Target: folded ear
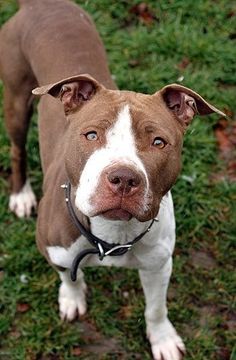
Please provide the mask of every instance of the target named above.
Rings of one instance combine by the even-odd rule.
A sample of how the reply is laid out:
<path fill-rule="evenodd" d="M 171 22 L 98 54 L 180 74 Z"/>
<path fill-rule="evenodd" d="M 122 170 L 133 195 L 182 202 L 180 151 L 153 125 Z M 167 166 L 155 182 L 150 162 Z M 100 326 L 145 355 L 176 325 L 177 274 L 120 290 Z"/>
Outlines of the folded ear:
<path fill-rule="evenodd" d="M 87 101 L 95 94 L 98 89 L 102 87 L 96 80 L 89 75 L 85 74 L 81 75 L 78 75 L 67 78 L 55 83 L 46 85 L 41 87 L 36 88 L 31 92 L 35 95 L 40 96 L 47 94 L 49 94 L 54 97 L 59 98 L 63 104 L 65 113 L 67 114 L 73 111 L 79 107 L 83 102 Z"/>
<path fill-rule="evenodd" d="M 202 98 L 199 94 L 188 88 L 181 85 L 176 84 L 172 84 L 164 87 L 160 92 L 168 108 L 173 112 L 184 127 L 188 126 L 196 114 L 201 115 L 205 115 L 213 113 L 217 113 L 222 116 L 226 116 L 225 114 L 210 104 Z"/>

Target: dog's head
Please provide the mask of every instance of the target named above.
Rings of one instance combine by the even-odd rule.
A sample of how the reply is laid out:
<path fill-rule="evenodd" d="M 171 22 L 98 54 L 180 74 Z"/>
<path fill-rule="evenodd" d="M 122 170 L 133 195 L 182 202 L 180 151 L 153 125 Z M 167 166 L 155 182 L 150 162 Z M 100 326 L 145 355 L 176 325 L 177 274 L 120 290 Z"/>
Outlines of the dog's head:
<path fill-rule="evenodd" d="M 100 215 L 109 219 L 128 220 L 133 216 L 140 221 L 147 221 L 157 215 L 162 197 L 166 194 L 175 182 L 181 168 L 182 136 L 195 114 L 204 115 L 216 112 L 224 116 L 223 113 L 208 103 L 198 94 L 191 90 L 180 85 L 172 84 L 163 88 L 152 95 L 147 95 L 126 91 L 108 90 L 88 75 L 78 75 L 61 81 L 57 83 L 35 89 L 33 93 L 37 95 L 49 94 L 61 99 L 69 124 L 67 130 L 67 143 L 65 163 L 68 177 L 75 190 L 75 206 L 88 217 Z"/>

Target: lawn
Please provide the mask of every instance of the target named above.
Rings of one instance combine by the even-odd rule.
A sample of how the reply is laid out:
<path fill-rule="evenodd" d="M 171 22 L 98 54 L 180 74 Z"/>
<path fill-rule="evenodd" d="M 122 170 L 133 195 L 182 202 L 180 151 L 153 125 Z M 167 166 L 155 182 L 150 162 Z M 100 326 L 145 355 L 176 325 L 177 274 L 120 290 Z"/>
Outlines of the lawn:
<path fill-rule="evenodd" d="M 186 344 L 187 350 L 186 360 L 236 360 L 235 333 L 236 322 L 235 301 L 236 279 L 235 275 L 236 201 L 235 163 L 236 111 L 236 2 L 224 0 L 158 0 L 141 1 L 88 0 L 77 2 L 92 15 L 107 49 L 111 71 L 119 88 L 152 93 L 166 84 L 178 81 L 198 92 L 213 104 L 228 114 L 226 123 L 216 115 L 195 119 L 186 133 L 183 154 L 183 170 L 173 190 L 177 224 L 177 242 L 174 257 L 174 268 L 168 295 L 169 315 Z M 89 285 L 88 297 L 89 309 L 85 318 L 72 324 L 62 323 L 58 316 L 57 293 L 59 283 L 57 275 L 48 265 L 38 252 L 35 245 L 35 217 L 21 221 L 8 211 L 9 181 L 10 171 L 9 142 L 4 128 L 2 106 L 2 83 L 0 83 L 0 295 L 0 360 L 33 360 L 112 359 L 151 359 L 149 344 L 145 338 L 144 309 L 144 299 L 136 271 L 116 269 L 88 269 L 85 276 Z M 32 185 L 39 199 L 41 195 L 42 176 L 40 166 L 37 137 L 37 115 L 35 111 L 30 131 L 28 144 L 29 164 L 29 174 Z M 0 5 L 0 26 L 18 9 L 14 0 L 1 0 Z"/>

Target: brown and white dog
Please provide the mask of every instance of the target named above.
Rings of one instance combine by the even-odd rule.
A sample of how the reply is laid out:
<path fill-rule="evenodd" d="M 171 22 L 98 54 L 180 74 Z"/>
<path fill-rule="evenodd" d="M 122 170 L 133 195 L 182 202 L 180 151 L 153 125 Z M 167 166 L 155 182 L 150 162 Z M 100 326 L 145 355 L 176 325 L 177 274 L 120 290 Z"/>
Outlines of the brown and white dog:
<path fill-rule="evenodd" d="M 175 218 L 170 190 L 180 171 L 183 134 L 195 114 L 204 115 L 214 112 L 225 115 L 192 90 L 176 84 L 168 85 L 152 95 L 117 90 L 108 69 L 104 48 L 93 23 L 86 13 L 72 2 L 63 0 L 21 0 L 19 12 L 3 26 L 0 35 L 0 74 L 4 84 L 4 110 L 7 129 L 11 140 L 12 170 L 12 191 L 9 207 L 18 217 L 29 216 L 36 203 L 35 197 L 26 176 L 26 162 L 25 145 L 33 98 L 32 88 L 39 86 L 33 93 L 37 95 L 51 94 L 41 98 L 39 105 L 39 131 L 41 160 L 44 175 L 43 196 L 38 209 L 37 242 L 40 251 L 57 270 L 62 281 L 59 292 L 59 306 L 62 319 L 70 320 L 86 312 L 85 285 L 81 268 L 85 266 L 112 265 L 138 269 L 146 300 L 145 319 L 154 359 L 179 360 L 184 352 L 184 344 L 167 317 L 166 294 L 172 267 L 172 256 L 175 240 Z M 134 244 L 131 250 L 120 256 L 107 256 L 101 261 L 97 254 L 90 254 L 82 260 L 75 283 L 70 280 L 70 270 L 75 257 L 90 246 L 85 236 L 80 234 L 69 214 L 61 185 L 68 181 L 72 184 L 72 204 L 82 225 L 94 235 L 105 240 L 109 244 L 127 245 L 145 231 L 141 239 Z M 150 229 L 150 222 L 157 217 L 159 222 L 153 222 Z M 99 246 L 100 257 L 105 250 Z"/>

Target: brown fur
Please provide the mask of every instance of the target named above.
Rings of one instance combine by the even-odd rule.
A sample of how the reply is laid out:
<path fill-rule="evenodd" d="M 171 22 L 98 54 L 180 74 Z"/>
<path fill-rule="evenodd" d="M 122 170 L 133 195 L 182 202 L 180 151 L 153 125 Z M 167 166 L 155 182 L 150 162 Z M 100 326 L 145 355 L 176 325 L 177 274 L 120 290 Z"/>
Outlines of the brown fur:
<path fill-rule="evenodd" d="M 178 85 L 171 85 L 152 95 L 147 95 L 117 90 L 108 69 L 105 52 L 100 38 L 90 17 L 81 9 L 70 1 L 62 0 L 39 0 L 29 1 L 23 0 L 21 9 L 9 22 L 4 25 L 0 33 L 0 75 L 4 82 L 4 109 L 7 128 L 11 139 L 12 151 L 13 192 L 18 192 L 24 184 L 26 176 L 25 142 L 32 105 L 32 89 L 37 85 L 41 86 L 53 83 L 51 87 L 42 87 L 34 92 L 40 95 L 48 92 L 62 100 L 68 119 L 66 119 L 63 106 L 56 97 L 46 96 L 41 99 L 39 105 L 39 130 L 40 152 L 44 175 L 43 198 L 40 203 L 38 212 L 37 239 L 40 251 L 48 258 L 46 246 L 57 245 L 68 247 L 79 235 L 71 221 L 65 204 L 63 190 L 59 187 L 69 178 L 75 188 L 86 161 L 95 149 L 105 145 L 105 130 L 111 126 L 122 106 L 128 102 L 131 110 L 139 157 L 146 167 L 152 190 L 152 195 L 150 211 L 144 216 L 139 216 L 131 201 L 127 199 L 127 206 L 141 222 L 150 219 L 157 214 L 162 196 L 168 191 L 175 181 L 180 170 L 181 160 L 182 138 L 186 124 L 180 121 L 179 113 L 189 108 L 181 97 L 181 110 L 173 111 L 168 108 L 172 91 L 183 92 L 194 97 L 202 114 L 219 111 L 208 104 L 197 93 Z M 151 147 L 153 135 L 166 138 L 168 144 L 161 152 Z M 100 142 L 87 143 L 83 134 L 95 127 L 100 135 Z M 81 95 L 80 79 L 76 77 L 72 86 L 71 76 L 88 73 L 98 81 L 85 77 L 86 84 Z M 100 202 L 104 193 L 104 186 L 100 184 L 98 197 L 95 201 Z M 78 212 L 78 216 L 85 226 L 89 226 L 87 217 Z M 84 94 L 93 86 L 95 90 L 89 94 L 89 101 Z M 139 202 L 139 195 L 132 199 L 134 204 Z M 114 201 L 108 195 L 107 201 Z"/>

